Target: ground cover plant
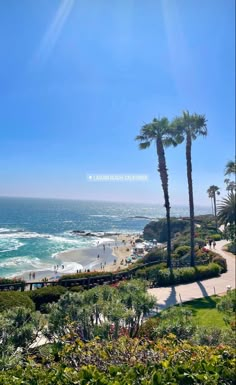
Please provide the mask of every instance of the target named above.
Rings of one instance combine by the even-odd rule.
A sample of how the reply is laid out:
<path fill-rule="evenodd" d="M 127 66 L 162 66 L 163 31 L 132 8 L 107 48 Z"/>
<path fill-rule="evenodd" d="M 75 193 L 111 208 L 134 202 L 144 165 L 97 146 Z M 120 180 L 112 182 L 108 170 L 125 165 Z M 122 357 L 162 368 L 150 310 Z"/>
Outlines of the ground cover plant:
<path fill-rule="evenodd" d="M 195 384 L 215 385 L 220 384 L 233 385 L 235 372 L 234 352 L 232 348 L 224 346 L 215 347 L 195 346 L 187 342 L 180 342 L 173 334 L 161 339 L 154 343 L 141 339 L 132 339 L 125 337 L 110 342 L 106 341 L 94 340 L 88 343 L 84 343 L 77 339 L 71 344 L 65 344 L 59 352 L 55 353 L 51 347 L 35 354 L 27 359 L 23 366 L 17 365 L 14 369 L 10 369 L 0 373 L 0 384 L 17 385 L 23 384 L 28 385 L 69 385 L 76 384 L 87 385 L 91 384 L 110 385 L 114 384 L 129 385 L 180 384 L 180 385 Z"/>
<path fill-rule="evenodd" d="M 147 294 L 147 287 L 144 281 L 131 280 L 119 283 L 117 287 L 103 286 L 77 293 L 68 291 L 60 296 L 59 301 L 48 306 L 48 314 L 42 314 L 28 309 L 20 308 L 4 311 L 0 315 L 0 384 L 17 385 L 46 385 L 99 384 L 148 385 L 173 383 L 184 384 L 234 384 L 234 370 L 235 360 L 233 347 L 234 341 L 234 332 L 229 323 L 225 322 L 226 328 L 206 327 L 198 325 L 194 320 L 194 307 L 193 303 L 163 311 L 158 317 L 148 319 L 144 318 L 157 302 Z M 230 317 L 235 309 L 235 297 L 230 294 L 218 300 L 219 312 Z M 215 297 L 195 304 L 195 308 L 215 309 Z M 45 335 L 51 342 L 38 347 L 32 345 L 40 335 Z"/>

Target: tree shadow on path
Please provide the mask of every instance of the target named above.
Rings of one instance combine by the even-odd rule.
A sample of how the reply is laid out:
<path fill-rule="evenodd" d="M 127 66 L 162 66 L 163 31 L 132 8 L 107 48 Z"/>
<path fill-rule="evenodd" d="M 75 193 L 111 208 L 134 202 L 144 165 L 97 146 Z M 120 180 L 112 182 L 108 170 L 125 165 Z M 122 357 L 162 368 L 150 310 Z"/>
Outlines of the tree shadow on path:
<path fill-rule="evenodd" d="M 208 297 L 209 295 L 206 289 L 202 283 L 203 282 L 198 281 L 196 282 L 200 289 L 203 295 L 203 297 Z"/>
<path fill-rule="evenodd" d="M 171 291 L 168 297 L 165 301 L 165 304 L 162 304 L 158 305 L 158 307 L 159 311 L 160 311 L 173 305 L 177 304 L 177 302 L 175 286 L 171 286 Z"/>
<path fill-rule="evenodd" d="M 214 298 L 211 298 L 211 295 L 213 294 L 208 293 L 203 284 L 199 281 L 196 282 L 200 289 L 203 295 L 203 296 L 206 300 L 205 307 L 214 308 L 216 307 L 216 302 Z M 203 307 L 203 302 L 202 305 Z"/>

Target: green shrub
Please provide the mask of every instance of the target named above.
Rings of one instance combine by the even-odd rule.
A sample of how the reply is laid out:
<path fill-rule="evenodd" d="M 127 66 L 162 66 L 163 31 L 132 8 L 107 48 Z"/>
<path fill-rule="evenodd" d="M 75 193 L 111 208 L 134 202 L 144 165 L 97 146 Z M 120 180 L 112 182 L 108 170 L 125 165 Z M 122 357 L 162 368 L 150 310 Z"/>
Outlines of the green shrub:
<path fill-rule="evenodd" d="M 202 251 L 202 249 L 200 249 L 196 251 L 195 254 L 197 260 L 202 260 L 209 259 L 209 257 L 208 252 Z"/>
<path fill-rule="evenodd" d="M 22 292 L 9 291 L 5 292 L 0 292 L 0 312 L 16 307 L 23 307 L 29 309 L 33 311 L 35 310 L 35 306 L 33 302 L 26 293 Z"/>
<path fill-rule="evenodd" d="M 206 245 L 206 241 L 204 239 L 196 237 L 195 240 L 195 245 L 199 248 L 200 247 L 201 248 L 205 246 Z"/>
<path fill-rule="evenodd" d="M 156 266 L 152 266 L 148 268 L 137 271 L 136 276 L 141 279 L 147 279 L 152 282 L 152 284 L 160 287 L 186 283 L 195 282 L 194 281 L 206 279 L 218 276 L 220 273 L 221 269 L 219 265 L 215 263 L 210 263 L 209 265 L 205 265 L 194 267 L 188 267 L 172 269 L 172 271 L 166 268 L 165 269 L 161 269 Z"/>
<path fill-rule="evenodd" d="M 185 245 L 177 247 L 174 251 L 178 256 L 179 258 L 185 255 L 190 252 L 190 246 Z"/>
<path fill-rule="evenodd" d="M 167 260 L 167 251 L 164 250 L 159 248 L 155 248 L 148 252 L 142 259 L 143 263 L 148 263 L 158 261 L 162 262 L 163 261 Z"/>
<path fill-rule="evenodd" d="M 170 333 L 175 335 L 177 338 L 181 338 L 182 340 L 189 339 L 192 337 L 196 329 L 192 317 L 192 312 L 184 307 L 179 307 L 174 306 L 161 312 L 158 326 L 155 330 L 156 336 L 161 337 L 168 336 Z"/>
<path fill-rule="evenodd" d="M 221 234 L 212 234 L 211 237 L 212 240 L 217 241 L 221 240 L 222 238 Z"/>
<path fill-rule="evenodd" d="M 156 337 L 156 329 L 158 326 L 160 322 L 160 318 L 156 318 L 158 317 L 154 318 L 150 318 L 145 321 L 140 327 L 138 334 L 139 337 L 148 338 L 146 339 L 154 340 Z"/>
<path fill-rule="evenodd" d="M 73 286 L 69 288 L 69 291 L 74 292 L 81 292 L 85 289 L 83 287 L 78 285 L 79 286 Z"/>
<path fill-rule="evenodd" d="M 0 278 L 0 285 L 3 284 L 12 284 L 21 283 L 25 283 L 25 281 L 23 279 L 19 278 L 20 279 L 16 278 L 12 279 L 8 278 Z"/>
<path fill-rule="evenodd" d="M 48 286 L 38 289 L 37 289 L 27 293 L 32 300 L 35 304 L 36 306 L 36 310 L 41 310 L 43 309 L 43 305 L 45 305 L 49 303 L 56 302 L 59 300 L 60 296 L 64 294 L 67 290 L 67 289 L 61 286 Z"/>
<path fill-rule="evenodd" d="M 226 324 L 231 326 L 232 330 L 235 330 L 236 322 L 235 314 L 236 310 L 236 289 L 232 289 L 234 290 L 229 290 L 226 295 L 222 297 L 220 301 L 218 302 L 217 307 L 218 310 L 224 313 L 224 320 Z"/>
<path fill-rule="evenodd" d="M 225 273 L 227 270 L 227 264 L 226 259 L 219 255 L 217 255 L 212 258 L 212 262 L 217 264 L 219 265 L 221 269 L 221 273 Z"/>
<path fill-rule="evenodd" d="M 84 273 L 72 274 L 68 274 L 64 275 L 59 278 L 58 282 L 60 282 L 72 279 L 88 278 L 92 277 L 93 278 L 98 276 L 99 277 L 110 275 L 113 273 L 105 272 L 82 272 Z"/>
<path fill-rule="evenodd" d="M 171 256 L 172 260 L 178 260 L 179 259 L 179 255 L 175 253 L 171 253 Z"/>
<path fill-rule="evenodd" d="M 232 253 L 235 254 L 236 254 L 236 243 L 229 243 L 231 244 L 227 245 L 227 250 Z"/>
<path fill-rule="evenodd" d="M 167 267 L 166 263 L 160 263 L 153 266 L 145 267 L 142 269 L 137 270 L 134 274 L 136 278 L 148 280 L 150 279 L 152 281 L 155 276 L 157 271 L 161 269 L 165 269 Z"/>

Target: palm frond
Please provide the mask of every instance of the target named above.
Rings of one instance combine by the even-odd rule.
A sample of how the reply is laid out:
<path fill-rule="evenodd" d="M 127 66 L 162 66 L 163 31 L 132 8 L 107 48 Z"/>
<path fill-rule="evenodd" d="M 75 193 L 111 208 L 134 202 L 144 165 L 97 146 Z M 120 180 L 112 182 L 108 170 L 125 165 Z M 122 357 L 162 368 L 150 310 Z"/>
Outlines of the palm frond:
<path fill-rule="evenodd" d="M 152 142 L 149 141 L 145 142 L 141 142 L 139 145 L 139 149 L 142 150 L 150 147 L 151 143 Z"/>
<path fill-rule="evenodd" d="M 140 141 L 145 141 L 146 139 L 144 135 L 139 135 L 135 137 L 135 140 Z"/>
<path fill-rule="evenodd" d="M 218 219 L 220 224 L 228 225 L 229 224 L 234 224 L 235 222 L 236 215 L 235 194 L 233 191 L 231 191 L 226 198 L 223 198 L 220 203 L 217 207 L 218 215 L 217 213 Z"/>
<path fill-rule="evenodd" d="M 224 174 L 225 176 L 233 174 L 236 174 L 236 162 L 234 161 L 231 161 L 227 162 L 225 169 L 225 174 Z"/>

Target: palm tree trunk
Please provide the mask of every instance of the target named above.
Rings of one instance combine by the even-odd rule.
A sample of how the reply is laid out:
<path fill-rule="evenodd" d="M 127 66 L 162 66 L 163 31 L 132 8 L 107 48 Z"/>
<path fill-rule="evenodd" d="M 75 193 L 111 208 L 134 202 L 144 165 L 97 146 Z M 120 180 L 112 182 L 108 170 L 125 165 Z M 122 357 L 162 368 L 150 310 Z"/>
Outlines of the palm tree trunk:
<path fill-rule="evenodd" d="M 167 265 L 170 269 L 172 268 L 171 249 L 171 235 L 170 214 L 170 206 L 168 188 L 168 176 L 166 164 L 165 155 L 163 144 L 161 138 L 156 139 L 156 147 L 158 159 L 158 172 L 160 173 L 160 177 L 163 191 L 165 204 L 164 205 L 166 209 L 167 231 Z"/>
<path fill-rule="evenodd" d="M 192 169 L 191 152 L 191 148 L 192 144 L 191 137 L 190 133 L 187 133 L 186 140 L 186 152 L 187 172 L 188 187 L 189 197 L 189 201 L 190 221 L 190 254 L 191 252 L 190 258 L 190 262 L 191 266 L 195 266 L 194 244 L 194 235 L 195 231 L 194 218 L 194 205 L 193 196 L 192 175 Z"/>
<path fill-rule="evenodd" d="M 213 202 L 213 198 L 211 196 L 211 205 L 212 211 L 212 215 L 214 215 Z"/>
<path fill-rule="evenodd" d="M 213 196 L 214 204 L 214 213 L 215 217 L 216 231 L 218 227 L 217 222 L 217 215 L 216 200 L 216 192 L 214 192 L 214 198 Z"/>

